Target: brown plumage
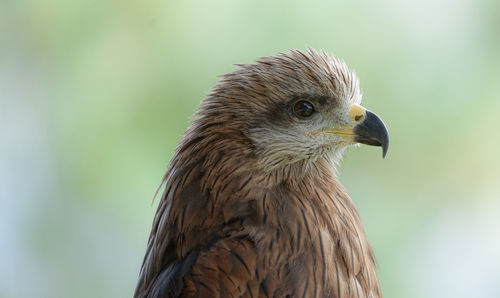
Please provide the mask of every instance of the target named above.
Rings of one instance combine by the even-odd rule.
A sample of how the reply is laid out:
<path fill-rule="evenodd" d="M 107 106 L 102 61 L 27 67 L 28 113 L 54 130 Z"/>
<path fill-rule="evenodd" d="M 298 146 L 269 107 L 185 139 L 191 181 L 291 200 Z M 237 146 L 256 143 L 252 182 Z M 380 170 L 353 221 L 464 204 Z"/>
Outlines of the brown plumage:
<path fill-rule="evenodd" d="M 222 77 L 221 81 L 202 102 L 196 118 L 185 134 L 177 149 L 163 180 L 165 187 L 156 214 L 134 297 L 381 297 L 376 271 L 375 256 L 365 234 L 360 217 L 352 201 L 336 177 L 335 167 L 347 146 L 357 143 L 383 146 L 385 156 L 388 144 L 387 130 L 378 117 L 359 106 L 361 94 L 357 77 L 338 59 L 311 49 L 307 52 L 293 50 L 288 53 L 259 59 L 255 64 L 241 65 L 239 69 Z"/>

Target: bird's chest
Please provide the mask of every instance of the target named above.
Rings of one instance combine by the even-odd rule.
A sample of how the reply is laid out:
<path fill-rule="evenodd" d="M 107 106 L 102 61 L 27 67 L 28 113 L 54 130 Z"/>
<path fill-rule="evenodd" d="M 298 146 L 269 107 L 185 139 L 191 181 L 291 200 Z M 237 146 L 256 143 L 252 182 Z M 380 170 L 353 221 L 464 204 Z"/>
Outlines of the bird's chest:
<path fill-rule="evenodd" d="M 293 233 L 274 231 L 275 237 L 260 242 L 262 248 L 259 254 L 264 257 L 261 260 L 261 268 L 267 268 L 266 279 L 273 288 L 269 289 L 270 292 L 274 292 L 276 296 L 309 297 L 330 297 L 333 290 L 332 283 L 336 278 L 339 269 L 335 259 L 335 244 L 327 230 L 318 226 L 310 226 L 309 231 L 298 229 Z"/>
<path fill-rule="evenodd" d="M 362 236 L 355 226 L 354 218 L 348 218 L 345 213 L 339 212 L 335 205 L 326 203 L 314 204 L 310 201 L 293 198 L 301 201 L 294 201 L 276 206 L 274 210 L 279 210 L 269 219 L 261 236 L 256 237 L 258 246 L 261 250 L 263 268 L 269 268 L 270 279 L 278 281 L 275 285 L 283 287 L 281 291 L 290 291 L 291 296 L 323 297 L 334 296 L 349 289 L 348 284 L 356 284 L 356 274 L 366 266 L 364 259 L 365 252 L 362 242 Z"/>

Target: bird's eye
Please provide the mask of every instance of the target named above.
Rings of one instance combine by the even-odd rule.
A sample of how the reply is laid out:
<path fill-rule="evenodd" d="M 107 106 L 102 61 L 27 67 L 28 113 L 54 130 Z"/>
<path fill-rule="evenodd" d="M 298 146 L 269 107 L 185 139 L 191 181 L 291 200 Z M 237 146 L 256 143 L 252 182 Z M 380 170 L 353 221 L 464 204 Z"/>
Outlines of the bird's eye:
<path fill-rule="evenodd" d="M 314 112 L 315 111 L 313 106 L 310 102 L 302 100 L 296 102 L 293 108 L 293 112 L 298 116 L 304 118 L 311 117 Z"/>

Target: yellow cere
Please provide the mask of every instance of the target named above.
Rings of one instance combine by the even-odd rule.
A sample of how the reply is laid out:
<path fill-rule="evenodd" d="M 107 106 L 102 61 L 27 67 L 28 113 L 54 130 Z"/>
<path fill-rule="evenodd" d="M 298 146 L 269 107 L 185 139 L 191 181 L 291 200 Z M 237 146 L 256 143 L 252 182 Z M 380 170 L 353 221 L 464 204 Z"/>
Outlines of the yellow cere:
<path fill-rule="evenodd" d="M 366 114 L 366 109 L 360 105 L 356 104 L 355 104 L 350 108 L 349 115 L 350 117 L 354 123 L 358 123 L 362 121 L 364 118 Z"/>

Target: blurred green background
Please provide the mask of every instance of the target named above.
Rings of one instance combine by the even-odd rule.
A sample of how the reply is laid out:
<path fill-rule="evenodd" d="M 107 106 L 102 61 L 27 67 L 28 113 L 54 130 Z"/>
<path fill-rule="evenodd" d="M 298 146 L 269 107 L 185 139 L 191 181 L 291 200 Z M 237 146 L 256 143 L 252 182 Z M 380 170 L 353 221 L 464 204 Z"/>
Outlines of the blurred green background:
<path fill-rule="evenodd" d="M 500 123 L 500 2 L 467 0 L 379 1 L 87 1 L 25 1 L 1 0 L 0 7 L 0 250 L 1 254 L 0 297 L 132 297 L 157 202 L 151 200 L 173 152 L 196 107 L 220 75 L 235 69 L 234 63 L 249 63 L 258 57 L 309 46 L 341 56 L 358 73 L 364 93 L 364 105 L 385 120 L 392 138 L 387 158 L 382 161 L 380 149 L 364 146 L 347 151 L 339 175 L 360 210 L 368 235 L 378 257 L 381 284 L 386 297 L 500 297 Z"/>

